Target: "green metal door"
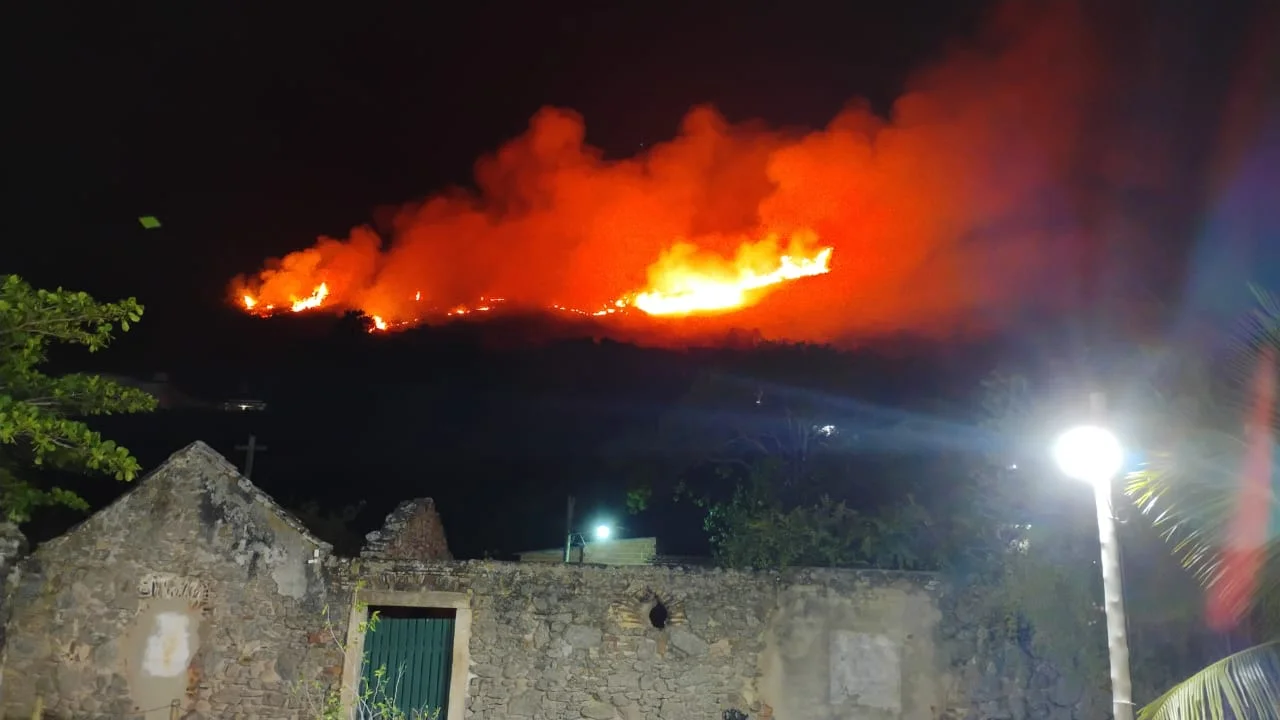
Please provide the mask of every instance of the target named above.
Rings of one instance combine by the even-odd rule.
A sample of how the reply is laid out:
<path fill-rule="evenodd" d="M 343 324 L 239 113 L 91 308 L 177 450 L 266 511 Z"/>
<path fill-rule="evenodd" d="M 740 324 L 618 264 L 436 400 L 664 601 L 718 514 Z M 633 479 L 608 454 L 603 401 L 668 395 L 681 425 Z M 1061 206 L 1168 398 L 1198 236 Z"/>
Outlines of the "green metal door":
<path fill-rule="evenodd" d="M 382 703 L 399 708 L 411 720 L 435 720 L 437 709 L 441 720 L 446 716 L 452 662 L 455 617 L 450 613 L 403 608 L 381 608 L 376 622 L 372 623 L 365 636 L 362 697 L 366 698 L 365 704 L 375 707 Z"/>

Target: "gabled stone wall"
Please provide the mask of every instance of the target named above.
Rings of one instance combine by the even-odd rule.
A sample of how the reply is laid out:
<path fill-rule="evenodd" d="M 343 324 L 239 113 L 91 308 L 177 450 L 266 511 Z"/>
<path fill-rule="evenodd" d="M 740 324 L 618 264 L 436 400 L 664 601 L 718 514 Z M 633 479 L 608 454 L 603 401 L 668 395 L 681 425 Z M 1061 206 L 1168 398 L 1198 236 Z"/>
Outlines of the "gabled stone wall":
<path fill-rule="evenodd" d="M 8 623 L 0 701 L 0 717 L 30 718 L 39 697 L 47 720 L 98 718 L 169 720 L 172 711 L 185 718 L 294 717 L 289 707 L 295 688 L 308 687 L 314 678 L 333 683 L 340 674 L 341 656 L 322 631 L 328 584 L 320 571 L 328 547 L 296 528 L 286 515 L 208 447 L 199 443 L 180 452 L 134 490 L 69 533 L 40 547 L 20 565 L 7 595 L 13 612 Z"/>

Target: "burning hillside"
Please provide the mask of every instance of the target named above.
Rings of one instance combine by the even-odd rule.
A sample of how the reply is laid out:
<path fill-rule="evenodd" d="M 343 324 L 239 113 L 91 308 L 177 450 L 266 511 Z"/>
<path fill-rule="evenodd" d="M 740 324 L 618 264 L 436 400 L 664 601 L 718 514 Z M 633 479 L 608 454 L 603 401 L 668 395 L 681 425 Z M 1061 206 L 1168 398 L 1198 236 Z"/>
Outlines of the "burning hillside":
<path fill-rule="evenodd" d="M 729 122 L 712 108 L 695 108 L 684 119 L 677 137 L 630 158 L 612 159 L 587 143 L 584 120 L 569 109 L 545 108 L 534 116 L 527 132 L 476 163 L 474 191 L 453 190 L 401 208 L 384 228 L 358 227 L 343 239 L 324 238 L 231 283 L 233 301 L 252 314 L 360 310 L 378 330 L 509 306 L 592 316 L 637 315 L 678 323 L 741 325 L 745 317 L 768 338 L 819 340 L 887 330 L 934 334 L 995 322 L 1029 298 L 1053 302 L 1054 281 L 1069 275 L 1062 218 L 1047 215 L 1068 174 L 1088 80 L 1073 4 L 1056 5 L 1051 17 L 1028 17 L 1022 4 L 997 19 L 980 46 L 915 76 L 887 119 L 855 103 L 820 130 L 803 134 Z"/>
<path fill-rule="evenodd" d="M 744 243 L 731 261 L 701 255 L 696 245 L 678 244 L 649 268 L 649 284 L 645 289 L 620 295 L 610 301 L 585 308 L 552 302 L 541 309 L 596 317 L 631 312 L 658 317 L 685 316 L 731 312 L 749 306 L 775 285 L 829 272 L 832 247 L 819 247 L 811 233 L 796 233 L 784 251 L 775 235 L 754 243 Z M 380 331 L 409 326 L 434 318 L 463 316 L 493 311 L 507 304 L 507 298 L 481 296 L 476 304 L 431 305 L 430 296 L 424 304 L 422 289 L 415 289 L 410 297 L 388 298 L 380 305 L 363 303 L 358 293 L 333 292 L 327 280 L 321 280 L 303 295 L 299 291 L 326 272 L 296 272 L 287 265 L 290 259 L 306 258 L 305 252 L 287 257 L 280 268 L 262 272 L 263 281 L 252 289 L 237 281 L 237 292 L 244 310 L 261 315 L 322 309 L 358 310 L 370 318 L 372 331 Z"/>

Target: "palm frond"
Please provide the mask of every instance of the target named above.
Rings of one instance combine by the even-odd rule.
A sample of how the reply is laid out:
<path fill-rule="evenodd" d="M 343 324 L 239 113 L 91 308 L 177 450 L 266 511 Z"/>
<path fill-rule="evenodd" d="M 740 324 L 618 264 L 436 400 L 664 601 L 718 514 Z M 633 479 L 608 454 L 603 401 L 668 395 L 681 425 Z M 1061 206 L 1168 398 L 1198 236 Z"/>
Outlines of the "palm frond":
<path fill-rule="evenodd" d="M 1231 406 L 1247 407 L 1253 390 L 1253 381 L 1257 368 L 1258 359 L 1266 348 L 1280 350 L 1280 297 L 1255 285 L 1249 285 L 1255 304 L 1251 311 L 1243 315 L 1231 337 L 1228 356 L 1222 366 L 1223 372 L 1220 379 L 1225 384 L 1226 398 Z"/>
<path fill-rule="evenodd" d="M 1226 433 L 1202 431 L 1180 441 L 1178 449 L 1153 456 L 1146 467 L 1126 478 L 1125 492 L 1143 514 L 1147 516 L 1158 533 L 1172 544 L 1174 553 L 1202 583 L 1209 584 L 1216 576 L 1219 560 L 1219 550 L 1228 534 L 1235 513 L 1241 466 L 1245 445 L 1242 439 Z"/>
<path fill-rule="evenodd" d="M 1273 641 L 1244 650 L 1212 664 L 1183 681 L 1139 711 L 1137 720 L 1280 720 L 1280 641 Z"/>

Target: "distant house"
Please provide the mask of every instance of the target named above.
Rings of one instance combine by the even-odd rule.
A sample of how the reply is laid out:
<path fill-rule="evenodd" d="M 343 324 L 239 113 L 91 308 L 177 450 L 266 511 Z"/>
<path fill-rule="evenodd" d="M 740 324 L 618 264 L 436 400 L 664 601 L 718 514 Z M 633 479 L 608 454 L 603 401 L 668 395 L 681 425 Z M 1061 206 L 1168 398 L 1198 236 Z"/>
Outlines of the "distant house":
<path fill-rule="evenodd" d="M 648 565 L 653 564 L 656 558 L 657 539 L 653 537 L 625 538 L 585 542 L 585 545 L 572 547 L 570 562 L 579 563 L 619 566 Z M 564 548 L 554 548 L 517 553 L 520 562 L 541 563 L 564 563 Z"/>
<path fill-rule="evenodd" d="M 220 406 L 223 411 L 230 412 L 260 412 L 267 410 L 267 404 L 263 401 L 255 399 L 245 398 L 238 398 L 225 401 Z"/>

